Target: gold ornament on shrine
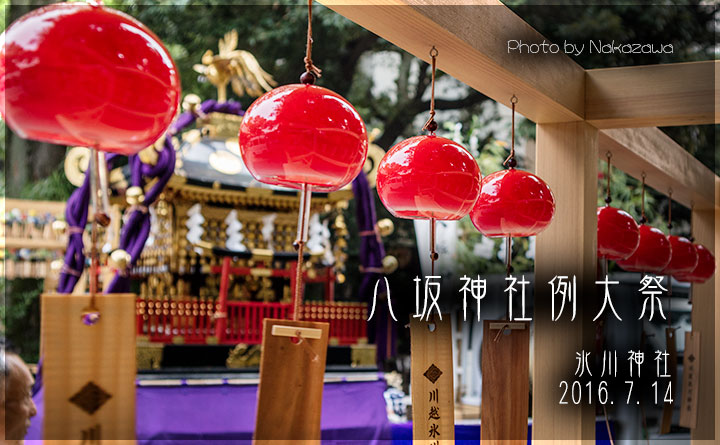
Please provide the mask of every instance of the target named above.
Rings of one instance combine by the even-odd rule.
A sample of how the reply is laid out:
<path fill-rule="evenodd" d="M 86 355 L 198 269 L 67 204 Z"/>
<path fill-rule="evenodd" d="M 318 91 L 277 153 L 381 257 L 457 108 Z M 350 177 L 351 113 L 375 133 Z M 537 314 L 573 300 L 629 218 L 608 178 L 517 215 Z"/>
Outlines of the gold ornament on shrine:
<path fill-rule="evenodd" d="M 257 60 L 250 52 L 237 49 L 238 41 L 238 34 L 236 29 L 225 34 L 218 44 L 219 52 L 216 56 L 211 50 L 207 50 L 202 57 L 202 64 L 194 64 L 194 70 L 202 75 L 218 89 L 218 102 L 227 102 L 227 84 L 231 85 L 233 91 L 239 96 L 247 95 L 254 97 L 258 97 L 273 87 L 277 85 L 272 76 L 263 70 Z"/>

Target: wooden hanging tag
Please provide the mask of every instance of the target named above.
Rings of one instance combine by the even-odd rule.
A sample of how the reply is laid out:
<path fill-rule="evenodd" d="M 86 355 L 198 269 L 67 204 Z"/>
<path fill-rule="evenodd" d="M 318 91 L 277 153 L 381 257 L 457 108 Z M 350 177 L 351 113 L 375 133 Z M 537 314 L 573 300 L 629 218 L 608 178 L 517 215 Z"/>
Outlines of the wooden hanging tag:
<path fill-rule="evenodd" d="M 454 444 L 454 403 L 452 339 L 450 314 L 443 314 L 441 322 L 437 316 L 431 321 L 422 321 L 413 318 L 410 323 L 411 337 L 411 381 L 413 432 L 413 439 L 422 443 L 443 444 Z"/>
<path fill-rule="evenodd" d="M 527 443 L 529 392 L 529 323 L 484 320 L 483 341 L 481 351 L 482 394 L 481 419 L 481 440 L 483 444 L 523 445 Z M 524 328 L 518 328 L 517 324 L 523 324 Z"/>
<path fill-rule="evenodd" d="M 679 421 L 679 425 L 688 428 L 695 428 L 697 421 L 697 408 L 699 393 L 700 351 L 700 331 L 691 331 L 685 333 L 685 348 L 683 358 L 683 374 L 682 397 L 681 409 Z"/>
<path fill-rule="evenodd" d="M 676 335 L 676 328 L 666 328 L 666 350 L 668 354 L 667 363 L 668 368 L 667 371 L 670 376 L 669 380 L 672 390 L 672 394 L 677 393 L 675 392 L 677 377 L 677 358 Z M 663 404 L 662 418 L 661 423 L 660 434 L 670 434 L 671 428 L 674 404 L 674 397 L 672 398 L 673 402 Z"/>
<path fill-rule="evenodd" d="M 329 329 L 328 323 L 274 319 L 265 318 L 263 324 L 263 337 L 256 423 L 254 435 L 254 443 L 290 444 L 305 443 L 319 443 L 321 436 L 321 408 Z M 300 333 L 300 338 L 295 334 Z"/>
<path fill-rule="evenodd" d="M 89 306 L 90 299 L 89 295 L 53 294 L 41 295 L 41 354 L 43 361 L 44 415 L 43 422 L 45 443 L 82 444 L 103 443 L 107 440 L 115 440 L 119 443 L 135 443 L 136 347 L 136 296 L 132 294 L 100 294 L 96 296 L 95 308 L 100 311 L 100 319 L 96 324 L 88 326 L 81 321 L 82 311 Z"/>

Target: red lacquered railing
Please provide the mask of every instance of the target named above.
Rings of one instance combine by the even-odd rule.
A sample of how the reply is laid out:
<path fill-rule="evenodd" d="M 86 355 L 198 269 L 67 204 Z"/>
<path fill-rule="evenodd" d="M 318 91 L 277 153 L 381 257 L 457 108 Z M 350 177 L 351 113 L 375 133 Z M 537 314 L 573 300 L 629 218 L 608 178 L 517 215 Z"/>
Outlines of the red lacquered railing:
<path fill-rule="evenodd" d="M 268 318 L 284 319 L 289 318 L 292 304 L 287 303 L 239 302 L 228 302 L 227 306 L 228 318 L 224 342 L 231 343 L 261 344 L 262 339 L 263 319 Z"/>
<path fill-rule="evenodd" d="M 216 329 L 217 306 L 215 300 L 189 299 L 138 299 L 136 304 L 137 312 L 137 335 L 148 337 L 151 342 L 169 343 L 178 342 L 193 344 L 204 343 L 237 344 L 261 344 L 263 321 L 266 318 L 289 319 L 291 315 L 291 303 L 270 303 L 250 301 L 227 301 L 227 321 L 224 332 L 220 332 L 219 338 Z M 301 306 L 303 320 L 328 322 L 330 326 L 329 338 L 341 345 L 353 344 L 367 337 L 367 309 L 365 304 L 333 302 L 315 303 L 310 302 Z"/>
<path fill-rule="evenodd" d="M 319 303 L 308 302 L 302 306 L 302 320 L 328 322 L 330 325 L 329 339 L 337 339 L 338 343 L 342 345 L 357 343 L 358 339 L 367 339 L 367 308 L 365 304 L 359 303 L 327 302 Z"/>
<path fill-rule="evenodd" d="M 137 335 L 147 336 L 153 342 L 171 343 L 178 338 L 182 338 L 183 343 L 206 343 L 206 339 L 215 334 L 214 330 L 215 320 L 214 315 L 216 310 L 214 300 L 192 299 L 180 300 L 158 299 L 152 300 L 138 299 L 136 303 L 137 325 Z"/>

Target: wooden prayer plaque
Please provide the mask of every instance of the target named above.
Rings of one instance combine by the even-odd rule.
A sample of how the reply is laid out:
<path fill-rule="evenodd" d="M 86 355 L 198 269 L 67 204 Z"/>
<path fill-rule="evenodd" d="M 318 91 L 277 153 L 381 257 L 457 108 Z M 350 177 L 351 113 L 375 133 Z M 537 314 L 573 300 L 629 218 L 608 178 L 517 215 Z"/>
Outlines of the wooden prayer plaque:
<path fill-rule="evenodd" d="M 685 332 L 685 349 L 683 357 L 683 374 L 682 397 L 681 409 L 679 421 L 679 425 L 688 428 L 695 428 L 697 423 L 697 410 L 699 394 L 700 350 L 700 331 Z"/>
<path fill-rule="evenodd" d="M 102 440 L 115 440 L 121 443 L 135 443 L 136 318 L 135 314 L 136 298 L 135 294 L 97 294 L 95 307 L 100 311 L 100 320 L 94 325 L 85 325 L 81 318 L 84 309 L 90 305 L 89 295 L 61 294 L 42 294 L 41 299 L 41 349 L 44 396 L 44 443 L 83 444 L 98 443 Z"/>
<path fill-rule="evenodd" d="M 289 444 L 306 443 L 319 443 L 321 436 L 321 407 L 329 328 L 328 323 L 274 319 L 265 318 L 264 322 L 256 423 L 254 438 L 255 443 Z M 303 340 L 296 342 L 293 334 L 299 330 Z"/>
<path fill-rule="evenodd" d="M 676 333 L 674 328 L 666 328 L 666 350 L 668 354 L 667 363 L 667 371 L 670 376 L 669 380 L 672 390 L 673 402 L 663 404 L 662 416 L 660 434 L 670 434 L 671 428 L 674 404 L 674 394 L 676 394 L 677 366 L 677 358 Z"/>
<path fill-rule="evenodd" d="M 486 444 L 523 445 L 527 444 L 529 392 L 529 323 L 484 320 L 481 364 L 482 382 L 481 409 L 481 443 Z"/>
<path fill-rule="evenodd" d="M 443 314 L 441 322 L 436 315 L 433 321 L 422 321 L 413 318 L 410 323 L 411 335 L 411 382 L 413 429 L 413 440 L 429 444 L 454 444 L 454 401 L 452 339 L 450 314 Z"/>

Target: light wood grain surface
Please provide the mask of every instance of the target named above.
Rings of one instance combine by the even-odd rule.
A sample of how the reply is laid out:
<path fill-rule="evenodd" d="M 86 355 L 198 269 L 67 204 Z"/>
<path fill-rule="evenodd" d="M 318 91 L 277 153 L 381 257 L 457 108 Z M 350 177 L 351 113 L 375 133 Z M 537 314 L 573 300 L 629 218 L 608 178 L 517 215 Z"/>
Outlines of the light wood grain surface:
<path fill-rule="evenodd" d="M 490 329 L 491 320 L 484 320 L 481 364 L 482 372 L 481 438 L 482 444 L 501 445 L 523 445 L 527 444 L 529 403 L 529 351 L 530 329 L 529 323 L 522 323 L 524 328 L 507 329 L 508 335 L 504 329 Z"/>
<path fill-rule="evenodd" d="M 443 314 L 442 321 L 436 317 L 429 322 L 413 318 L 410 323 L 411 345 L 411 384 L 413 427 L 413 438 L 416 443 L 431 444 L 454 444 L 454 408 L 453 363 L 451 321 L 449 314 Z"/>
<path fill-rule="evenodd" d="M 84 433 L 86 437 L 99 437 L 104 440 L 114 439 L 124 441 L 118 443 L 135 443 L 135 378 L 136 374 L 135 337 L 135 294 L 110 294 L 97 296 L 97 307 L 102 315 L 100 321 L 92 326 L 87 326 L 81 322 L 82 310 L 88 306 L 90 299 L 88 295 L 42 294 L 41 299 L 41 336 L 43 364 L 44 404 L 44 433 L 45 443 L 80 444 Z M 90 381 L 110 396 L 92 415 L 69 400 L 83 389 Z"/>
<path fill-rule="evenodd" d="M 319 443 L 321 433 L 320 424 L 323 386 L 329 327 L 328 323 L 271 319 L 265 319 L 263 323 L 263 338 L 257 411 L 254 439 L 255 444 L 310 444 Z M 272 335 L 273 326 L 283 326 L 307 328 L 321 330 L 321 336 L 317 339 L 304 339 L 296 344 L 291 337 Z"/>

